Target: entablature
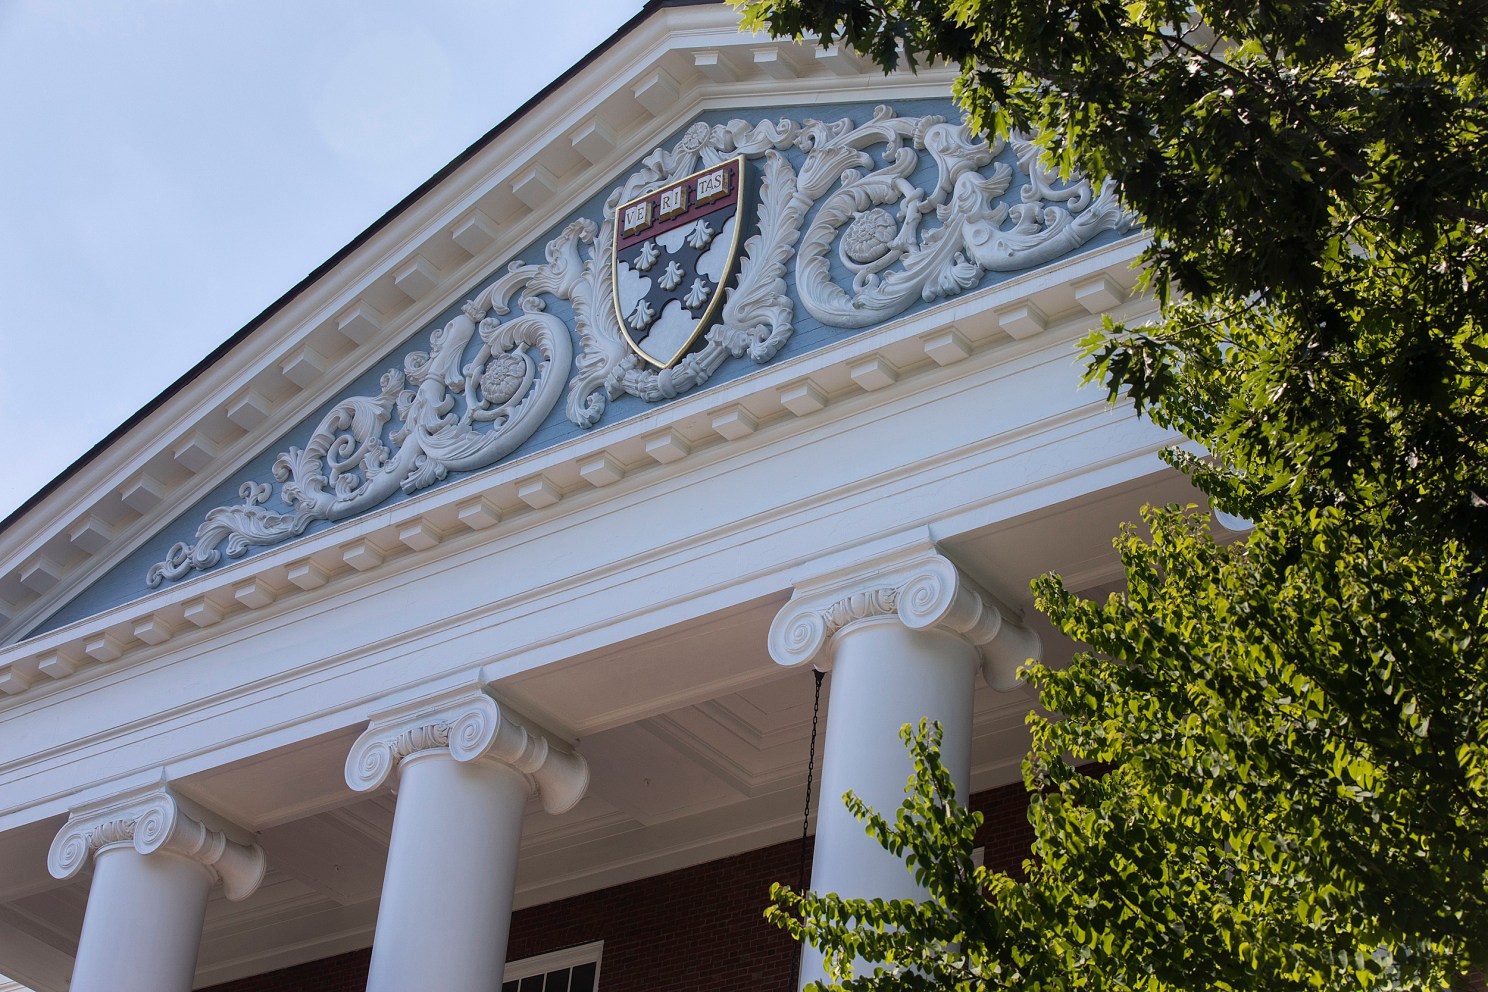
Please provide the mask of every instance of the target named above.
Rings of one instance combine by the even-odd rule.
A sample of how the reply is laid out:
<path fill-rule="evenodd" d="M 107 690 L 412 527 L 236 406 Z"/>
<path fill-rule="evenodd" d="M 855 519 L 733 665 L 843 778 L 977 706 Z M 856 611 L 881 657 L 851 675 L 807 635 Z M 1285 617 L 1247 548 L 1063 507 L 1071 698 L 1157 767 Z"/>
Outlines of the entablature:
<path fill-rule="evenodd" d="M 0 534 L 0 643 L 15 640 L 215 486 L 225 465 L 238 465 L 324 402 L 326 386 L 346 383 L 445 308 L 450 300 L 553 223 L 556 215 L 596 193 L 641 150 L 708 107 L 764 106 L 851 98 L 870 81 L 875 99 L 894 100 L 946 93 L 952 74 L 941 68 L 885 79 L 867 61 L 844 49 L 823 50 L 738 32 L 736 12 L 724 5 L 707 3 L 648 8 L 587 60 L 503 123 L 175 385 L 123 434 L 90 454 Z"/>
<path fill-rule="evenodd" d="M 633 417 L 595 428 L 559 445 L 534 452 L 319 532 L 300 537 L 0 650 L 0 699 L 42 689 L 83 672 L 145 660 L 173 647 L 169 642 L 191 643 L 222 623 L 241 624 L 295 609 L 303 598 L 404 569 L 475 543 L 587 508 L 635 485 L 663 485 L 684 479 L 716 460 L 856 414 L 864 403 L 880 403 L 890 394 L 911 395 L 992 365 L 1011 370 L 1029 362 L 1069 361 L 1072 345 L 1108 311 L 1076 303 L 1074 287 L 1132 279 L 1131 264 L 1143 244 L 1135 237 L 1047 267 L 790 360 L 759 367 L 741 379 L 676 398 L 667 406 L 666 418 Z M 1047 315 L 1041 333 L 1014 339 L 1004 322 L 1024 320 L 1031 310 Z M 1151 301 L 1134 297 L 1112 311 L 1116 317 L 1137 318 L 1151 311 Z M 1104 420 L 1107 411 L 1094 395 L 1073 403 L 1083 416 Z M 993 436 L 1010 445 L 1027 429 L 1008 426 Z"/>

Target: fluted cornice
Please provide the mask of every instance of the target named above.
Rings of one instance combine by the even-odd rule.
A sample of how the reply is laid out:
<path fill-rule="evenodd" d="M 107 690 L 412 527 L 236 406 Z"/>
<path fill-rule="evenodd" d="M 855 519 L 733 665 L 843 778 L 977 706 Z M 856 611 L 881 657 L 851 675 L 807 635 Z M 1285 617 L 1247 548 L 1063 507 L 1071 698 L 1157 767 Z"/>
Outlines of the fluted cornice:
<path fill-rule="evenodd" d="M 374 714 L 367 730 L 357 739 L 348 756 L 345 768 L 346 781 L 355 791 L 370 791 L 383 785 L 406 758 L 428 752 L 441 751 L 458 761 L 494 760 L 505 764 L 526 775 L 548 813 L 562 813 L 573 807 L 585 793 L 589 779 L 588 763 L 582 756 L 550 742 L 549 737 L 530 729 L 525 720 L 494 698 L 482 687 L 467 687 L 412 701 Z"/>
<path fill-rule="evenodd" d="M 257 844 L 242 844 L 202 822 L 203 813 L 162 784 L 131 792 L 108 801 L 75 811 L 53 842 L 48 855 L 48 869 L 58 880 L 77 876 L 90 856 L 107 847 L 128 845 L 143 856 L 162 850 L 200 862 L 216 882 L 220 881 L 229 900 L 242 900 L 255 892 L 266 871 L 266 855 Z"/>
<path fill-rule="evenodd" d="M 799 584 L 795 595 L 773 621 L 769 636 L 769 650 L 776 663 L 789 666 L 811 663 L 823 670 L 830 665 L 830 644 L 838 631 L 852 624 L 874 618 L 893 617 L 912 630 L 940 630 L 958 635 L 978 649 L 987 683 L 998 690 L 1010 690 L 1017 686 L 1016 670 L 1027 660 L 1042 655 L 1039 636 L 1018 623 L 1016 615 L 971 579 L 940 551 L 924 548 L 878 557 L 853 571 Z"/>

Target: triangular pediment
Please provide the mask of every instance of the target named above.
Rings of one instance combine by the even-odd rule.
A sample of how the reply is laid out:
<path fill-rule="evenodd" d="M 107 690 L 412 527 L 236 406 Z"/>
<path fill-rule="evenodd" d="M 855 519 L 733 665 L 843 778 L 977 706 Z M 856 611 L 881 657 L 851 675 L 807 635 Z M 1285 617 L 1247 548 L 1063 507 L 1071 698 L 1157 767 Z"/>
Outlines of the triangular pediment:
<path fill-rule="evenodd" d="M 450 532 L 519 525 L 522 514 L 547 512 L 572 492 L 609 486 L 634 464 L 606 439 L 619 438 L 657 465 L 673 465 L 696 443 L 682 430 L 631 438 L 640 419 L 664 429 L 667 410 L 684 399 L 972 296 L 1012 301 L 986 332 L 1024 338 L 1048 323 L 1033 274 L 1129 236 L 1130 221 L 1110 191 L 1062 180 L 1039 165 L 1033 144 L 1017 140 L 990 144 L 968 133 L 949 97 L 949 70 L 885 77 L 852 53 L 739 35 L 731 8 L 709 5 L 662 8 L 624 33 L 485 139 L 278 305 L 0 534 L 0 639 L 11 646 L 0 664 L 0 687 L 15 693 L 271 602 L 430 548 Z M 1072 271 L 1057 305 L 1097 310 L 1118 301 L 1131 281 L 1103 262 Z M 745 406 L 704 418 L 716 436 L 750 432 L 760 416 Z M 728 168 L 741 198 L 729 216 L 699 209 Z M 771 395 L 795 414 L 826 402 L 809 382 Z M 968 343 L 955 333 L 924 351 L 938 363 Z M 697 337 L 647 351 L 676 325 Z M 616 223 L 617 205 L 645 204 L 630 222 Z M 650 194 L 678 190 L 683 200 L 648 203 Z M 622 258 L 614 247 L 621 226 L 633 252 Z"/>

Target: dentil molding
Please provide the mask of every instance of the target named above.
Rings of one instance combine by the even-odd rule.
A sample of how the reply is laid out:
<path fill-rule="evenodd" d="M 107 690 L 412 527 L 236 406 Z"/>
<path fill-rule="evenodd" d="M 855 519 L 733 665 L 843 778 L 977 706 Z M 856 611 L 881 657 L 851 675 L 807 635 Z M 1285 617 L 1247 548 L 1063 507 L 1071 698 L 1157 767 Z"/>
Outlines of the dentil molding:
<path fill-rule="evenodd" d="M 983 675 L 992 688 L 1007 692 L 1018 687 L 1017 669 L 1028 660 L 1041 657 L 1041 638 L 1018 622 L 1016 615 L 966 575 L 955 563 L 931 546 L 874 559 L 848 575 L 835 575 L 820 583 L 800 583 L 794 596 L 773 621 L 768 640 L 771 657 L 780 665 L 792 666 L 810 663 L 823 670 L 830 666 L 832 638 L 843 628 L 863 620 L 893 616 L 911 630 L 939 630 L 959 636 L 978 649 Z"/>
<path fill-rule="evenodd" d="M 898 317 L 916 305 L 955 297 L 982 284 L 987 274 L 1028 271 L 1070 254 L 1105 231 L 1127 231 L 1133 223 L 1109 179 L 1097 188 L 1078 174 L 1065 178 L 1041 160 L 1041 147 L 1027 136 L 987 139 L 940 115 L 903 116 L 881 105 L 866 119 L 695 122 L 672 146 L 652 149 L 638 169 L 610 192 L 599 216 L 574 219 L 545 246 L 543 263 L 515 262 L 462 305 L 462 314 L 426 334 L 428 344 L 382 374 L 377 394 L 345 397 L 322 418 L 305 444 L 280 451 L 268 477 L 243 480 L 239 501 L 209 509 L 191 541 L 178 541 L 145 574 L 150 589 L 301 535 L 316 521 L 345 521 L 400 493 L 413 494 L 457 473 L 476 471 L 503 460 L 529 439 L 563 397 L 566 419 L 584 430 L 600 423 L 612 402 L 627 394 L 655 404 L 703 385 L 731 357 L 768 364 L 793 335 L 799 307 L 820 324 L 843 331 L 861 330 Z M 735 157 L 761 173 L 759 200 L 734 281 L 701 344 L 668 369 L 650 369 L 626 343 L 614 304 L 616 206 Z"/>
<path fill-rule="evenodd" d="M 547 811 L 556 814 L 570 810 L 586 793 L 590 773 L 586 759 L 576 753 L 553 745 L 545 735 L 530 730 L 510 708 L 498 702 L 482 687 L 467 687 L 412 701 L 373 715 L 370 725 L 352 747 L 345 765 L 346 782 L 359 793 L 377 789 L 391 777 L 402 761 L 414 755 L 441 750 L 460 763 L 484 759 L 504 763 L 525 775 Z"/>
<path fill-rule="evenodd" d="M 52 843 L 48 857 L 49 871 L 58 879 L 69 879 L 79 874 L 89 857 L 106 847 L 129 846 L 143 856 L 164 850 L 200 863 L 213 878 L 213 885 L 220 881 L 229 900 L 244 900 L 257 889 L 266 871 L 266 855 L 257 844 L 241 844 L 202 822 L 201 814 L 164 785 L 158 785 L 126 794 L 74 812 Z"/>

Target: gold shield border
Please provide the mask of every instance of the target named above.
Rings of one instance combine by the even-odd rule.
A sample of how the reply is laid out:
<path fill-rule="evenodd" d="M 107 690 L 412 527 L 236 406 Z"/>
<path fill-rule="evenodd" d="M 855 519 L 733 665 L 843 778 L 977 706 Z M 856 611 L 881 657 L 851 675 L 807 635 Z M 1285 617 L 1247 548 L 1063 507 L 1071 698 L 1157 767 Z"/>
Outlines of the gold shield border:
<path fill-rule="evenodd" d="M 732 279 L 739 261 L 739 249 L 745 224 L 747 161 L 743 153 L 732 157 L 738 164 L 738 189 L 736 197 L 736 223 L 727 261 L 709 306 L 685 341 L 667 362 L 661 363 L 644 352 L 631 337 L 620 304 L 617 291 L 619 220 L 626 208 L 638 202 L 649 199 L 656 194 L 657 190 L 687 183 L 726 164 L 729 160 L 706 167 L 617 205 L 611 219 L 612 227 L 610 259 L 611 279 L 611 302 L 621 334 L 632 351 L 643 360 L 659 369 L 671 368 L 692 348 L 703 331 L 711 323 L 722 303 L 727 286 Z"/>

